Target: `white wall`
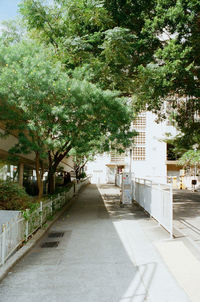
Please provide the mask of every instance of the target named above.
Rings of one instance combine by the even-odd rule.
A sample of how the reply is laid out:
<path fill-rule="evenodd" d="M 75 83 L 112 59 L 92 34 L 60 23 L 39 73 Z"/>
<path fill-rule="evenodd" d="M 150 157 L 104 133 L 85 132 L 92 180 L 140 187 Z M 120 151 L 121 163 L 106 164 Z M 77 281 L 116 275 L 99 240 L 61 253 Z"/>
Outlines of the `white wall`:
<path fill-rule="evenodd" d="M 167 155 L 167 147 L 165 142 L 163 141 L 166 137 L 165 133 L 170 132 L 174 135 L 176 134 L 175 128 L 171 126 L 167 126 L 167 122 L 166 121 L 159 124 L 155 122 L 156 118 L 156 115 L 150 112 L 146 112 L 146 160 L 142 161 L 132 160 L 132 171 L 136 177 L 143 178 L 148 178 L 154 181 L 163 183 L 167 183 L 167 167 L 166 163 Z M 96 157 L 95 162 L 90 162 L 87 164 L 88 169 L 87 173 L 92 174 L 92 182 L 101 183 L 107 183 L 109 180 L 110 168 L 107 166 L 110 162 L 111 164 L 109 154 L 104 154 Z M 127 157 L 125 158 L 126 170 L 129 171 L 129 162 L 130 164 L 129 151 Z"/>
<path fill-rule="evenodd" d="M 163 181 L 165 182 L 166 177 L 167 173 L 166 160 L 166 143 L 162 141 L 164 139 L 166 130 L 166 123 L 160 123 L 158 124 L 155 122 L 156 116 L 148 111 L 146 114 L 146 160 L 142 161 L 133 161 L 133 171 L 136 177 L 145 178 L 150 178 L 154 180 Z"/>
<path fill-rule="evenodd" d="M 94 160 L 87 163 L 86 167 L 86 171 L 88 175 L 92 175 L 91 179 L 91 183 L 99 183 L 103 184 L 108 182 L 109 174 L 109 168 L 105 165 L 109 164 L 110 160 L 109 154 L 103 153 L 105 154 L 99 155 L 97 155 Z"/>

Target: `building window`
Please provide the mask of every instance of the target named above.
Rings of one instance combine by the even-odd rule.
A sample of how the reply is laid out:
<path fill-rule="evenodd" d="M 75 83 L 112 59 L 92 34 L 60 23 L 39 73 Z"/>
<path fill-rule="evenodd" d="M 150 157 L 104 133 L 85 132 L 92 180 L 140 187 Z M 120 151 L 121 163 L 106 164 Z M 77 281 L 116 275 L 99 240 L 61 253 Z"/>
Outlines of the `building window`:
<path fill-rule="evenodd" d="M 134 120 L 133 125 L 134 129 L 145 129 L 146 127 L 146 113 L 140 113 L 142 114 L 138 114 L 140 115 Z"/>
<path fill-rule="evenodd" d="M 145 133 L 146 127 L 146 112 L 141 112 L 133 123 L 133 126 L 134 128 L 138 133 L 134 140 L 134 145 L 135 145 L 133 149 L 133 160 L 137 161 L 141 161 L 146 159 L 146 131 Z"/>
<path fill-rule="evenodd" d="M 133 160 L 140 161 L 145 160 L 146 152 L 146 148 L 144 147 L 134 147 L 133 150 Z"/>
<path fill-rule="evenodd" d="M 135 137 L 134 142 L 136 145 L 145 145 L 146 141 L 146 133 L 144 132 L 139 132 L 137 136 Z"/>
<path fill-rule="evenodd" d="M 110 153 L 111 158 L 111 162 L 123 162 L 125 158 L 125 153 L 120 153 L 116 151 L 118 150 L 112 150 Z"/>

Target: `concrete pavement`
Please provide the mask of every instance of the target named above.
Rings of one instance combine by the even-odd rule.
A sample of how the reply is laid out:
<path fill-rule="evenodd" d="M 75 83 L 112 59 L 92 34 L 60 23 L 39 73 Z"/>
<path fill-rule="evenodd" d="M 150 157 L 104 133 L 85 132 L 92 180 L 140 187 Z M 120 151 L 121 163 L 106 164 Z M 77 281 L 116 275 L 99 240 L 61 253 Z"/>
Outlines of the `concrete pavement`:
<path fill-rule="evenodd" d="M 174 214 L 173 212 L 174 218 L 173 222 L 175 230 L 175 235 L 178 239 L 178 237 L 184 237 L 189 240 L 190 240 L 193 245 L 198 249 L 199 257 L 200 255 L 200 192 L 192 192 L 185 190 L 174 190 L 173 194 L 174 198 L 173 202 Z"/>
<path fill-rule="evenodd" d="M 130 208 L 119 208 L 119 189 L 111 185 L 103 185 L 98 189 L 94 184 L 82 189 L 71 209 L 66 211 L 51 228 L 46 236 L 14 267 L 0 285 L 0 302 L 24 302 L 48 301 L 55 302 L 165 302 L 182 302 L 197 301 L 198 292 L 195 296 L 196 287 L 192 287 L 189 281 L 181 279 L 180 269 L 186 274 L 179 261 L 178 266 L 171 260 L 177 258 L 179 253 L 186 249 L 185 245 L 177 250 L 174 245 L 177 241 L 170 240 L 167 232 L 135 205 Z M 166 247 L 174 251 L 166 258 Z M 198 261 L 194 259 L 194 265 L 198 265 Z M 172 269 L 175 264 L 175 270 Z"/>

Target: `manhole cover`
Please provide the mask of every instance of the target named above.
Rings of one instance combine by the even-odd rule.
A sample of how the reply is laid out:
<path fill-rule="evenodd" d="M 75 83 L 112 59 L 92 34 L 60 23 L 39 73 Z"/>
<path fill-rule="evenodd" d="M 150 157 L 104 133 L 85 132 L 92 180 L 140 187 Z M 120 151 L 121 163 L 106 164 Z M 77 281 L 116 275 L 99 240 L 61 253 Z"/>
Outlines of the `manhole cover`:
<path fill-rule="evenodd" d="M 44 242 L 41 246 L 41 248 L 50 248 L 57 247 L 59 243 L 59 241 L 55 241 L 51 242 Z"/>
<path fill-rule="evenodd" d="M 53 233 L 49 233 L 48 236 L 48 237 L 53 238 L 63 237 L 64 236 L 64 232 L 51 232 Z"/>

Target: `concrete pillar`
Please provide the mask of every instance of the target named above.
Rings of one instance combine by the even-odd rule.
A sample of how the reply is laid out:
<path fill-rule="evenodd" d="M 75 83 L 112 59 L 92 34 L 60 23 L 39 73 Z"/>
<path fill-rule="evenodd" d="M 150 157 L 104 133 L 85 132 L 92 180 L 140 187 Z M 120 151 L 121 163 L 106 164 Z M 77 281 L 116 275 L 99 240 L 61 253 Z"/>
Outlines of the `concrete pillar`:
<path fill-rule="evenodd" d="M 23 186 L 23 179 L 24 165 L 23 163 L 19 163 L 19 180 L 18 181 L 20 186 Z"/>

